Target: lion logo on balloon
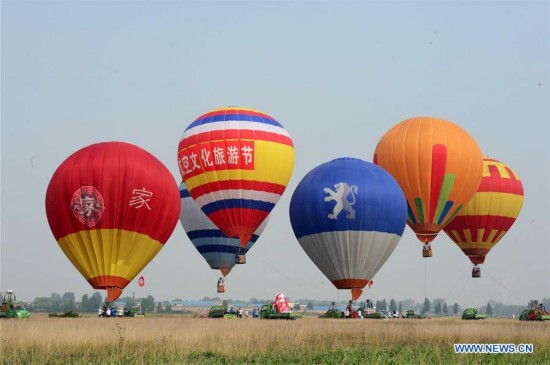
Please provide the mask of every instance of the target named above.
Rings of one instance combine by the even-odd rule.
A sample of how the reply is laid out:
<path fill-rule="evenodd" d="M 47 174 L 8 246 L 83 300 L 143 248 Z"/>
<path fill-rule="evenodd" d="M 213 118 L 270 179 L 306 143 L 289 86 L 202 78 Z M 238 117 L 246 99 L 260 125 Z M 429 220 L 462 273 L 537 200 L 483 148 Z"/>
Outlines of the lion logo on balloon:
<path fill-rule="evenodd" d="M 346 217 L 348 219 L 355 219 L 355 211 L 354 206 L 356 202 L 356 196 L 358 192 L 358 187 L 355 185 L 350 185 L 344 182 L 340 182 L 334 185 L 335 191 L 329 188 L 324 188 L 323 191 L 330 195 L 325 197 L 325 202 L 336 201 L 336 204 L 333 209 L 332 213 L 328 214 L 328 219 L 336 219 L 342 210 L 344 210 L 348 213 Z M 350 199 L 350 195 L 351 197 L 351 202 Z"/>

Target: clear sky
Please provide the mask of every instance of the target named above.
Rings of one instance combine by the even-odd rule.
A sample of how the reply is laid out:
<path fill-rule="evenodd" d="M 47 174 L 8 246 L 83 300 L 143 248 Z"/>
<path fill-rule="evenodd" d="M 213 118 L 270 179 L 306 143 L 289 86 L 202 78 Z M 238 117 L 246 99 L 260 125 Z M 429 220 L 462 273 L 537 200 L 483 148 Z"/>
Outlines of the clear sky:
<path fill-rule="evenodd" d="M 271 298 L 280 290 L 291 298 L 349 299 L 349 291 L 337 291 L 305 254 L 291 230 L 288 211 L 291 194 L 304 175 L 319 164 L 347 155 L 370 161 L 379 138 L 393 125 L 412 116 L 433 116 L 451 120 L 468 131 L 485 154 L 509 164 L 523 180 L 525 200 L 522 212 L 511 230 L 487 256 L 482 279 L 471 279 L 471 262 L 443 232 L 434 242 L 434 257 L 428 260 L 421 258 L 421 245 L 408 227 L 393 254 L 374 278 L 375 284 L 361 299 L 445 298 L 448 303 L 482 305 L 493 299 L 516 305 L 550 296 L 550 88 L 550 10 L 549 1 L 425 1 L 225 2 L 173 1 L 2 1 L 1 24 L 1 289 L 14 289 L 24 301 L 72 290 L 78 298 L 94 290 L 66 258 L 51 234 L 45 214 L 45 192 L 52 174 L 65 158 L 84 146 L 103 141 L 124 141 L 140 146 L 159 158 L 180 182 L 176 158 L 179 138 L 190 122 L 206 111 L 233 104 L 248 107 L 270 114 L 284 125 L 294 142 L 296 154 L 295 170 L 285 193 L 273 211 L 268 226 L 247 257 L 247 264 L 235 268 L 227 278 L 228 299 Z M 178 224 L 167 244 L 142 272 L 147 285 L 140 289 L 135 278 L 122 295 L 153 296 L 158 300 L 214 296 L 218 272 L 210 269 Z"/>

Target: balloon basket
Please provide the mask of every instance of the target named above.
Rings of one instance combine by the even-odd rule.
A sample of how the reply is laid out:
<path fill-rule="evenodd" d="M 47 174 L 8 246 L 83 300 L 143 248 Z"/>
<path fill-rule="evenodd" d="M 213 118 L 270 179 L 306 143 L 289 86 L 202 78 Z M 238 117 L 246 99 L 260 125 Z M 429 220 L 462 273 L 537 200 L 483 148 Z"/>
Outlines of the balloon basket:
<path fill-rule="evenodd" d="M 431 257 L 432 257 L 432 250 L 430 249 L 426 250 L 422 250 L 422 255 L 424 258 Z"/>
<path fill-rule="evenodd" d="M 218 286 L 217 287 L 217 292 L 220 293 L 225 293 L 225 289 L 224 285 L 220 285 Z"/>
<path fill-rule="evenodd" d="M 472 278 L 480 278 L 481 276 L 481 271 L 479 270 L 477 271 L 472 271 Z"/>
<path fill-rule="evenodd" d="M 246 256 L 244 255 L 236 255 L 236 264 L 246 264 Z"/>

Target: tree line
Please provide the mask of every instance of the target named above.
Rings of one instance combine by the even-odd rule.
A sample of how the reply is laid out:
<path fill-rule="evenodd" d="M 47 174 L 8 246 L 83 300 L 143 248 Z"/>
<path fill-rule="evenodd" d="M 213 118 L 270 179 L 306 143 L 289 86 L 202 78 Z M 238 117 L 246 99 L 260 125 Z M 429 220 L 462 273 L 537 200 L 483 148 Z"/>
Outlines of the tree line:
<path fill-rule="evenodd" d="M 104 299 L 98 291 L 90 295 L 85 293 L 78 302 L 73 292 L 67 292 L 62 295 L 53 292 L 49 297 L 36 297 L 33 302 L 27 304 L 29 310 L 39 312 L 97 312 L 98 308 L 103 305 Z M 392 298 L 373 301 L 373 305 L 379 310 L 386 311 L 396 311 L 400 313 L 411 309 L 418 313 L 440 316 L 453 315 L 459 315 L 466 306 L 462 306 L 457 303 L 449 304 L 443 299 L 439 298 L 431 300 L 425 298 L 423 302 L 417 302 L 412 299 L 396 300 Z M 116 302 L 124 302 L 126 307 L 131 307 L 138 304 L 144 312 L 149 313 L 155 312 L 168 313 L 172 311 L 171 301 L 157 301 L 150 295 L 144 298 L 121 297 Z M 509 317 L 513 315 L 518 316 L 525 309 L 531 306 L 531 301 L 525 305 L 509 305 L 490 300 L 486 305 L 478 308 L 480 312 L 492 316 Z M 312 310 L 316 307 L 329 307 L 331 301 L 302 298 L 296 301 L 299 305 L 293 310 Z M 248 300 L 240 300 L 224 299 L 222 304 L 227 306 L 234 302 L 255 304 L 272 302 L 272 300 L 252 297 Z M 204 297 L 201 301 L 222 301 L 220 297 Z M 550 298 L 543 298 L 541 301 L 548 310 L 550 310 Z M 337 305 L 346 305 L 348 301 L 339 301 Z M 181 301 L 181 299 L 174 299 L 174 301 Z M 292 302 L 288 296 L 287 301 Z"/>

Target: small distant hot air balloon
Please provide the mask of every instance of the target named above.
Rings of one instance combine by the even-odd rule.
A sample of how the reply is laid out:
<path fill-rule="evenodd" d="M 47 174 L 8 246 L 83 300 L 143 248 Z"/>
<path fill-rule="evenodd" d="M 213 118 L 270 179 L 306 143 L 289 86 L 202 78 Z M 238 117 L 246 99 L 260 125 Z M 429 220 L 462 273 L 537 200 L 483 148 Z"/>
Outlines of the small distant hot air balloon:
<path fill-rule="evenodd" d="M 481 272 L 478 265 L 483 264 L 486 256 L 489 252 L 502 238 L 507 232 L 515 221 L 521 210 L 524 198 L 524 192 L 522 184 L 516 173 L 508 165 L 485 156 L 483 166 L 483 177 L 475 195 L 470 201 L 444 229 L 446 233 L 470 259 L 474 266 L 472 273 L 472 277 L 481 277 Z"/>
<path fill-rule="evenodd" d="M 168 169 L 150 153 L 134 145 L 121 142 L 106 142 L 91 145 L 76 152 L 66 159 L 53 174 L 46 193 L 46 213 L 51 230 L 59 245 L 68 258 L 94 289 L 107 289 L 107 301 L 115 301 L 131 280 L 151 261 L 171 235 L 177 223 L 180 203 L 177 185 Z"/>
<path fill-rule="evenodd" d="M 179 186 L 181 201 L 180 218 L 180 222 L 194 246 L 207 262 L 212 269 L 220 270 L 223 277 L 227 276 L 232 269 L 238 261 L 238 257 L 245 257 L 246 253 L 251 249 L 263 231 L 267 223 L 268 219 L 263 222 L 253 235 L 248 243 L 243 247 L 240 246 L 240 240 L 237 238 L 230 238 L 224 235 L 222 231 L 209 219 L 190 196 L 183 182 Z M 222 279 L 218 281 L 217 292 L 225 292 L 225 287 Z"/>
<path fill-rule="evenodd" d="M 408 210 L 408 218 L 407 223 L 416 234 L 417 238 L 423 243 L 423 257 L 432 257 L 431 243 L 440 231 L 460 210 L 473 196 L 481 180 L 482 168 L 482 156 L 481 151 L 474 139 L 463 129 L 457 125 L 444 119 L 429 117 L 416 117 L 401 122 L 394 126 L 380 139 L 374 154 L 374 163 L 382 167 L 392 175 L 402 188 L 407 200 Z"/>
<path fill-rule="evenodd" d="M 401 189 L 393 177 L 380 167 L 362 160 L 351 158 L 339 158 L 319 166 L 308 173 L 297 186 L 290 203 L 290 220 L 296 237 L 307 255 L 333 284 L 337 289 L 351 289 L 353 300 L 358 300 L 365 286 L 372 282 L 373 278 L 394 250 L 405 228 L 407 211 L 405 198 Z"/>
<path fill-rule="evenodd" d="M 141 276 L 138 280 L 138 284 L 141 288 L 142 287 L 145 285 L 145 281 L 143 276 Z"/>
<path fill-rule="evenodd" d="M 240 245 L 244 247 L 281 197 L 291 176 L 294 163 L 294 150 L 293 143 L 284 127 L 271 116 L 255 110 L 239 107 L 227 107 L 206 113 L 191 123 L 184 132 L 178 147 L 178 163 L 181 175 L 192 197 L 208 217 L 226 236 L 240 239 Z"/>

